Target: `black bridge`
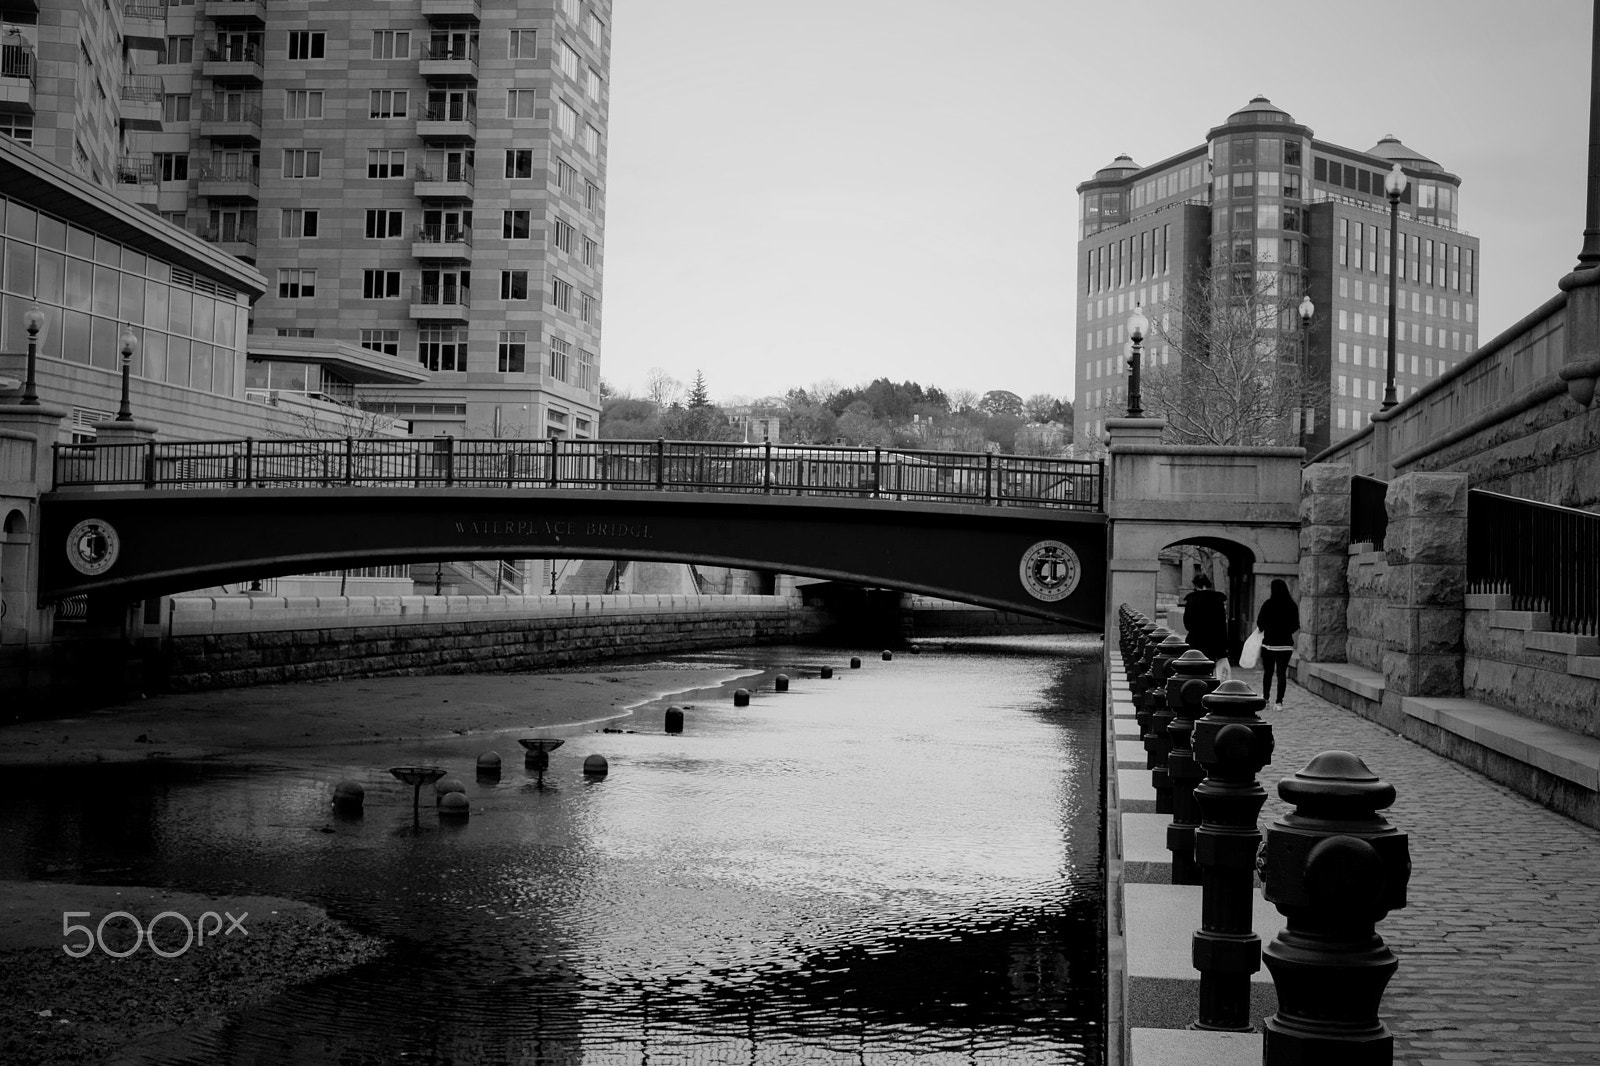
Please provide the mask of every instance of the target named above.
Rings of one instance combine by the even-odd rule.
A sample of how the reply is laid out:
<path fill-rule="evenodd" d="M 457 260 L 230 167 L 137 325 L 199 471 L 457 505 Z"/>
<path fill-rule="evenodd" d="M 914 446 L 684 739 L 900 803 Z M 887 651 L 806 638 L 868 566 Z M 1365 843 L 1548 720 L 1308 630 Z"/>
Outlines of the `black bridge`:
<path fill-rule="evenodd" d="M 1098 629 L 1103 625 L 1106 541 L 1103 466 L 1097 462 L 989 454 L 685 442 L 439 438 L 266 440 L 57 445 L 54 488 L 41 499 L 41 602 L 89 593 L 128 601 L 213 585 L 318 570 L 425 561 L 535 557 L 666 560 L 785 572 L 923 593 Z"/>

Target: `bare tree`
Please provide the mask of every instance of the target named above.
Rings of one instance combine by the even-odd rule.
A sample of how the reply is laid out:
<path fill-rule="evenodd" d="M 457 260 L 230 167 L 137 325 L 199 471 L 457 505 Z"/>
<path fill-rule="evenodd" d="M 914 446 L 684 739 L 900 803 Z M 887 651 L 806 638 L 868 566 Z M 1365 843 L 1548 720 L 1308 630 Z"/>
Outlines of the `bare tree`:
<path fill-rule="evenodd" d="M 1142 401 L 1149 414 L 1166 419 L 1168 439 L 1175 443 L 1244 446 L 1297 444 L 1300 410 L 1325 406 L 1328 386 L 1308 372 L 1297 305 L 1301 296 L 1299 276 L 1268 264 L 1215 266 L 1166 304 L 1150 310 L 1151 334 L 1143 350 Z M 1157 358 L 1164 348 L 1170 349 L 1171 361 Z"/>
<path fill-rule="evenodd" d="M 1045 423 L 1053 421 L 1060 410 L 1061 405 L 1057 399 L 1049 394 L 1039 393 L 1028 396 L 1024 401 L 1022 411 L 1029 423 Z"/>
<path fill-rule="evenodd" d="M 664 409 L 679 401 L 683 392 L 683 384 L 674 378 L 665 369 L 658 367 L 651 367 L 647 374 L 645 392 L 646 398 L 652 401 L 660 409 Z"/>
<path fill-rule="evenodd" d="M 948 391 L 946 394 L 948 398 L 950 411 L 955 414 L 968 409 L 976 408 L 980 402 L 981 396 L 976 390 L 968 388 L 957 388 Z"/>

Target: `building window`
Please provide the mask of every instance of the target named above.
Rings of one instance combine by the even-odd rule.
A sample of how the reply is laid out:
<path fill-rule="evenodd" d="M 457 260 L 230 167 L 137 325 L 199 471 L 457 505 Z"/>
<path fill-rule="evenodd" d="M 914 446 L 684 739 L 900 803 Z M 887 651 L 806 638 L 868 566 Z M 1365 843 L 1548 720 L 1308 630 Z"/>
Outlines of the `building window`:
<path fill-rule="evenodd" d="M 8 113 L 0 113 L 0 135 L 9 137 L 21 144 L 28 145 L 33 145 L 33 125 L 32 116 Z"/>
<path fill-rule="evenodd" d="M 373 32 L 372 58 L 379 60 L 403 60 L 410 58 L 410 30 L 378 30 Z"/>
<path fill-rule="evenodd" d="M 365 236 L 369 239 L 380 239 L 397 238 L 403 236 L 403 210 L 369 209 L 365 213 Z"/>
<path fill-rule="evenodd" d="M 194 40 L 192 36 L 168 36 L 166 40 L 166 44 L 162 62 L 168 64 L 189 64 L 193 62 L 194 53 L 193 48 Z"/>
<path fill-rule="evenodd" d="M 370 91 L 370 100 L 369 117 L 373 119 L 389 119 L 406 117 L 408 106 L 408 90 L 381 89 Z"/>
<path fill-rule="evenodd" d="M 563 159 L 557 159 L 557 176 L 558 186 L 562 192 L 571 194 L 576 192 L 577 171 Z"/>
<path fill-rule="evenodd" d="M 511 29 L 508 35 L 508 58 L 515 59 L 531 59 L 535 57 L 537 46 L 537 29 Z"/>
<path fill-rule="evenodd" d="M 597 210 L 599 206 L 600 196 L 600 192 L 599 188 L 595 183 L 586 181 L 585 198 L 586 209 L 592 212 Z"/>
<path fill-rule="evenodd" d="M 580 60 L 579 53 L 566 42 L 560 42 L 559 61 L 562 72 L 573 79 L 577 79 Z"/>
<path fill-rule="evenodd" d="M 574 231 L 570 223 L 557 216 L 554 227 L 554 243 L 558 249 L 569 254 L 572 250 L 572 242 Z"/>
<path fill-rule="evenodd" d="M 604 28 L 602 20 L 595 15 L 593 11 L 589 11 L 584 21 L 586 35 L 597 45 L 602 43 Z"/>
<path fill-rule="evenodd" d="M 581 348 L 578 351 L 578 379 L 575 383 L 580 387 L 591 392 L 595 390 L 594 353 Z M 584 424 L 580 420 L 580 429 Z"/>
<path fill-rule="evenodd" d="M 285 149 L 283 160 L 283 177 L 287 179 L 314 179 L 320 177 L 320 162 L 321 150 Z"/>
<path fill-rule="evenodd" d="M 293 61 L 301 61 L 325 58 L 325 33 L 321 31 L 291 31 L 288 36 L 288 58 Z"/>
<path fill-rule="evenodd" d="M 592 155 L 597 155 L 599 151 L 600 137 L 599 130 L 590 124 L 585 124 L 583 136 L 583 147 Z"/>
<path fill-rule="evenodd" d="M 554 306 L 563 311 L 570 311 L 571 297 L 571 284 L 560 278 L 555 278 L 552 283 L 551 296 L 551 302 Z"/>
<path fill-rule="evenodd" d="M 278 297 L 284 299 L 309 299 L 315 297 L 316 279 L 316 269 L 278 268 Z"/>
<path fill-rule="evenodd" d="M 597 243 L 592 239 L 586 236 L 582 238 L 582 261 L 587 265 L 594 265 L 597 260 Z"/>
<path fill-rule="evenodd" d="M 503 239 L 525 240 L 531 236 L 531 211 L 518 209 L 503 211 Z"/>
<path fill-rule="evenodd" d="M 532 150 L 526 149 L 510 149 L 505 152 L 505 178 L 510 179 L 532 179 Z"/>
<path fill-rule="evenodd" d="M 399 356 L 399 330 L 369 329 L 362 329 L 360 335 L 360 346 L 365 349 L 376 351 L 386 355 Z"/>
<path fill-rule="evenodd" d="M 467 368 L 467 335 L 465 330 L 453 328 L 424 328 L 419 330 L 419 362 L 430 371 L 444 371 L 465 372 Z"/>
<path fill-rule="evenodd" d="M 501 270 L 500 275 L 500 300 L 526 300 L 528 296 L 528 270 Z"/>
<path fill-rule="evenodd" d="M 575 22 L 579 19 L 579 0 L 560 0 L 562 10 L 566 17 Z"/>
<path fill-rule="evenodd" d="M 580 294 L 579 307 L 579 317 L 582 322 L 589 322 L 592 320 L 594 305 L 594 299 L 592 295 L 586 292 Z"/>
<path fill-rule="evenodd" d="M 567 381 L 567 369 L 570 346 L 568 342 L 560 338 L 552 337 L 550 341 L 550 360 L 549 373 L 552 378 L 561 381 Z"/>
<path fill-rule="evenodd" d="M 169 124 L 186 123 L 190 120 L 191 104 L 191 96 L 187 94 L 165 94 L 163 100 L 163 122 Z"/>
<path fill-rule="evenodd" d="M 185 153 L 155 153 L 155 161 L 159 180 L 163 182 L 187 181 L 189 177 L 189 156 Z"/>
<path fill-rule="evenodd" d="M 592 68 L 588 68 L 586 73 L 585 90 L 586 94 L 590 100 L 599 101 L 601 94 L 601 76 Z"/>
<path fill-rule="evenodd" d="M 504 373 L 520 373 L 525 371 L 526 347 L 526 331 L 500 331 L 497 350 L 498 370 Z"/>
<path fill-rule="evenodd" d="M 400 297 L 401 275 L 399 270 L 368 269 L 363 271 L 363 299 L 391 299 Z"/>
<path fill-rule="evenodd" d="M 563 99 L 558 105 L 558 128 L 563 136 L 570 139 L 576 136 L 577 122 L 577 111 Z"/>
<path fill-rule="evenodd" d="M 313 238 L 318 236 L 318 211 L 314 209 L 284 209 L 281 213 L 281 224 L 280 235 L 284 238 Z"/>
<path fill-rule="evenodd" d="M 367 177 L 374 179 L 395 179 L 404 177 L 405 167 L 405 150 L 372 149 L 367 151 Z"/>
<path fill-rule="evenodd" d="M 315 337 L 315 329 L 306 327 L 278 327 L 275 332 L 277 337 L 308 339 Z"/>
<path fill-rule="evenodd" d="M 324 92 L 319 90 L 285 90 L 285 119 L 321 119 L 323 115 Z"/>
<path fill-rule="evenodd" d="M 507 103 L 507 117 L 514 119 L 524 118 L 529 119 L 534 118 L 537 101 L 536 91 L 529 89 L 509 89 Z"/>

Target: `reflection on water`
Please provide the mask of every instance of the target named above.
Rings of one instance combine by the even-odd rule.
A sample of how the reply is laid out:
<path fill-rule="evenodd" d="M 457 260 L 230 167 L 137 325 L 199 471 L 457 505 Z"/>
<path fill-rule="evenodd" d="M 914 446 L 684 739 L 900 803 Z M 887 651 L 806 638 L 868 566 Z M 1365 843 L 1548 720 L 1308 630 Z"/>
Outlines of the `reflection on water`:
<path fill-rule="evenodd" d="M 1056 637 L 949 643 L 819 680 L 815 667 L 843 659 L 818 649 L 758 648 L 676 661 L 762 670 L 751 706 L 735 709 L 724 690 L 675 697 L 687 710 L 683 736 L 661 733 L 665 702 L 642 707 L 625 735 L 566 729 L 542 790 L 533 784 L 512 736 L 296 751 L 296 765 L 108 769 L 12 794 L 66 797 L 0 812 L 1 877 L 140 883 L 213 893 L 267 893 L 308 900 L 396 945 L 384 959 L 261 1005 L 218 1033 L 159 1041 L 135 1050 L 135 1061 L 170 1063 L 453 1063 L 1100 1062 L 1101 1006 L 1098 792 L 1101 681 L 1095 650 Z M 442 824 L 429 808 L 413 826 L 410 792 L 383 769 L 397 763 L 440 763 L 469 783 L 471 820 Z M 368 792 L 364 817 L 334 821 L 327 804 L 334 782 L 357 777 Z M 474 781 L 473 760 L 492 743 L 506 762 L 498 781 Z M 588 781 L 578 771 L 591 752 L 609 759 L 609 777 Z M 790 693 L 773 694 L 770 677 L 781 668 L 795 678 Z"/>

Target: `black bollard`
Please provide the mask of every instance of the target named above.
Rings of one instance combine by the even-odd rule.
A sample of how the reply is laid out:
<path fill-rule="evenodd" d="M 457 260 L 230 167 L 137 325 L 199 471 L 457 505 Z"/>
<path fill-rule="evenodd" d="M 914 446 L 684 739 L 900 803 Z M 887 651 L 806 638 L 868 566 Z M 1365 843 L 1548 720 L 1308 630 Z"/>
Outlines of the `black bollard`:
<path fill-rule="evenodd" d="M 1264 897 L 1286 917 L 1286 927 L 1262 953 L 1277 990 L 1278 1011 L 1265 1022 L 1264 1066 L 1329 1063 L 1345 1066 L 1389 1066 L 1393 1060 L 1393 1035 L 1377 1015 L 1383 992 L 1399 963 L 1374 928 L 1390 911 L 1405 907 L 1410 868 L 1408 837 L 1376 813 L 1394 803 L 1395 789 L 1372 773 L 1359 757 L 1339 750 L 1316 755 L 1302 770 L 1278 782 L 1279 796 L 1295 805 L 1295 812 L 1277 819 L 1267 831 L 1264 864 Z"/>
<path fill-rule="evenodd" d="M 893 652 L 890 650 L 884 650 L 881 654 L 882 661 L 893 661 Z"/>
<path fill-rule="evenodd" d="M 1220 685 L 1220 681 L 1210 675 L 1215 663 L 1198 650 L 1189 649 L 1172 662 L 1166 686 L 1167 704 L 1172 716 L 1167 732 L 1169 740 L 1168 774 L 1172 796 L 1172 819 L 1167 829 L 1167 845 L 1171 855 L 1171 879 L 1173 884 L 1196 885 L 1201 883 L 1199 868 L 1194 859 L 1194 834 L 1200 820 L 1193 791 L 1206 774 L 1195 759 L 1191 741 L 1195 722 L 1205 714 L 1200 700 Z"/>
<path fill-rule="evenodd" d="M 744 707 L 749 705 L 750 701 L 750 695 L 749 691 L 743 688 L 738 688 L 733 694 L 733 703 L 735 707 Z"/>
<path fill-rule="evenodd" d="M 1181 635 L 1171 633 L 1156 647 L 1150 674 L 1146 678 L 1151 709 L 1151 723 L 1149 739 L 1146 746 L 1153 787 L 1156 793 L 1155 812 L 1168 814 L 1172 813 L 1172 797 L 1168 763 L 1171 740 L 1168 730 L 1174 716 L 1173 708 L 1168 706 L 1166 684 L 1173 662 L 1187 650 L 1187 643 Z"/>
<path fill-rule="evenodd" d="M 1260 938 L 1254 933 L 1252 917 L 1256 858 L 1262 836 L 1256 821 L 1267 796 L 1255 776 L 1270 761 L 1273 745 L 1272 728 L 1257 717 L 1266 702 L 1244 682 L 1231 679 L 1200 700 L 1207 713 L 1193 726 L 1193 754 L 1207 774 L 1193 792 L 1202 821 L 1194 836 L 1195 857 L 1202 876 L 1202 927 L 1193 936 L 1192 958 L 1200 975 L 1197 1029 L 1249 1032 L 1250 976 L 1260 969 Z"/>
<path fill-rule="evenodd" d="M 667 734 L 682 734 L 684 726 L 684 715 L 682 710 L 674 706 L 668 708 L 665 714 L 664 730 Z"/>
<path fill-rule="evenodd" d="M 823 679 L 831 679 L 834 675 L 833 667 L 829 666 L 823 666 L 820 670 L 820 677 Z"/>
<path fill-rule="evenodd" d="M 858 657 L 852 657 L 850 660 L 849 665 L 851 669 L 859 669 L 861 666 L 861 659 Z"/>
<path fill-rule="evenodd" d="M 776 677 L 774 683 L 774 688 L 776 692 L 788 692 L 790 681 L 788 675 L 779 673 Z"/>
<path fill-rule="evenodd" d="M 1158 628 L 1152 632 L 1142 635 L 1138 649 L 1139 658 L 1135 662 L 1129 677 L 1130 694 L 1135 708 L 1135 716 L 1147 754 L 1147 769 L 1154 767 L 1150 759 L 1152 706 L 1149 697 L 1148 675 L 1153 663 L 1155 645 L 1168 634 L 1164 628 Z"/>

